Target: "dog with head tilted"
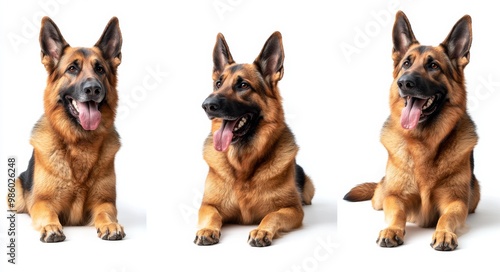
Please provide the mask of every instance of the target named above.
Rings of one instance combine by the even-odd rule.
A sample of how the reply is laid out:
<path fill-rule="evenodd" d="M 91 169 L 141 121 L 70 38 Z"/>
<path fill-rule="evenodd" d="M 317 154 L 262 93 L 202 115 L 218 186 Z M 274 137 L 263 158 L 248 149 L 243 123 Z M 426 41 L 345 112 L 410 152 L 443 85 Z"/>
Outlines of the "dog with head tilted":
<path fill-rule="evenodd" d="M 247 242 L 252 246 L 261 247 L 271 245 L 273 239 L 282 232 L 290 231 L 301 226 L 304 214 L 302 204 L 310 204 L 315 190 L 310 179 L 296 162 L 298 148 L 293 135 L 286 123 L 278 83 L 283 76 L 283 68 L 284 54 L 281 33 L 275 32 L 270 37 L 253 63 L 249 64 L 236 63 L 233 59 L 223 35 L 219 33 L 213 53 L 213 91 L 201 105 L 212 123 L 212 129 L 204 144 L 203 155 L 209 167 L 202 203 L 199 212 L 199 229 L 194 242 L 199 245 L 211 245 L 219 242 L 222 225 L 226 223 L 249 224 L 258 224 L 258 227 L 250 232 Z"/>

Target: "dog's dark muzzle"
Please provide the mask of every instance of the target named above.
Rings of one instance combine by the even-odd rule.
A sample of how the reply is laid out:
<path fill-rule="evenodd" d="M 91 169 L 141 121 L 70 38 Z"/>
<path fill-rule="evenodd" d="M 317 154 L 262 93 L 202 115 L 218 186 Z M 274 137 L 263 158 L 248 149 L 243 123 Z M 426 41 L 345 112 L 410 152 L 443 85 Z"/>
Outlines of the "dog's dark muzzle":
<path fill-rule="evenodd" d="M 202 107 L 210 118 L 211 115 L 217 114 L 223 106 L 223 99 L 220 98 L 215 96 L 210 96 L 205 99 L 206 100 L 202 103 Z"/>
<path fill-rule="evenodd" d="M 106 93 L 106 91 L 103 87 L 101 83 L 101 82 L 94 78 L 87 78 L 81 85 L 81 89 L 77 93 L 75 98 L 79 101 L 93 101 L 99 103 L 103 101 L 105 97 Z"/>
<path fill-rule="evenodd" d="M 248 104 L 232 99 L 220 94 L 212 94 L 208 96 L 202 104 L 202 107 L 205 111 L 209 119 L 220 118 L 226 120 L 235 120 L 245 115 L 258 116 L 260 112 L 260 108 L 255 104 Z"/>
<path fill-rule="evenodd" d="M 203 104 L 202 102 L 202 107 L 205 111 L 207 115 L 210 119 L 217 118 L 221 118 L 225 119 L 228 118 L 232 119 L 238 117 L 246 112 L 242 111 L 243 105 L 238 106 L 238 102 L 228 100 L 225 96 L 219 95 L 211 95 L 204 100 Z"/>
<path fill-rule="evenodd" d="M 421 123 L 429 119 L 442 105 L 446 94 L 446 87 L 432 80 L 415 73 L 405 74 L 400 77 L 397 82 L 400 96 L 404 99 L 404 107 L 401 113 L 401 124 L 404 129 L 415 129 L 419 123 Z"/>
<path fill-rule="evenodd" d="M 408 74 L 400 77 L 397 83 L 398 86 L 400 91 L 400 95 L 403 97 L 408 96 L 418 96 L 423 95 L 427 95 L 421 92 L 425 92 L 425 88 L 422 88 L 422 79 L 420 76 L 412 74 Z"/>
<path fill-rule="evenodd" d="M 430 80 L 425 78 L 420 75 L 415 73 L 405 74 L 398 79 L 397 84 L 399 88 L 399 92 L 401 97 L 407 97 L 407 96 L 424 98 L 426 97 L 430 97 L 434 95 L 444 87 L 437 85 Z"/>

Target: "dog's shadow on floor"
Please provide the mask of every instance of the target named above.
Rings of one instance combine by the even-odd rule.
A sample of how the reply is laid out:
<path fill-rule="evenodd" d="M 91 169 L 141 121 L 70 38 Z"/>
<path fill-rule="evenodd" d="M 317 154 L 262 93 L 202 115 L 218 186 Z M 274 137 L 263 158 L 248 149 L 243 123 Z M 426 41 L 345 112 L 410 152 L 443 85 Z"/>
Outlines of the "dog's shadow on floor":
<path fill-rule="evenodd" d="M 337 207 L 336 202 L 332 200 L 329 202 L 323 199 L 313 199 L 312 204 L 303 206 L 304 211 L 305 215 L 304 216 L 304 224 L 306 225 L 313 226 L 325 224 L 333 225 L 337 225 Z"/>
<path fill-rule="evenodd" d="M 435 229 L 434 227 L 424 228 L 417 225 L 413 223 L 408 223 L 407 221 L 406 225 L 406 229 L 405 238 L 404 237 L 405 244 L 409 244 L 413 241 L 419 241 L 423 240 L 428 239 L 430 245 L 433 233 Z"/>
<path fill-rule="evenodd" d="M 474 232 L 480 230 L 484 233 L 491 231 L 494 233 L 498 231 L 498 227 L 500 224 L 500 199 L 496 198 L 488 197 L 483 197 L 480 201 L 476 210 L 475 213 L 469 214 L 467 219 L 465 228 L 460 231 L 459 234 L 463 234 L 469 232 Z"/>

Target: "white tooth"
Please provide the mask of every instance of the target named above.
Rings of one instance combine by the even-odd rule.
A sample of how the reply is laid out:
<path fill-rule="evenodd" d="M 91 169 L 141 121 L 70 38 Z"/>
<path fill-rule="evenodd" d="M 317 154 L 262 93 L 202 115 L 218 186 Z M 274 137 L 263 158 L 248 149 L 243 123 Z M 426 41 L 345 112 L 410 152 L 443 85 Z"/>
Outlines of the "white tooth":
<path fill-rule="evenodd" d="M 72 104 L 77 111 L 79 111 L 78 106 L 76 102 L 76 100 L 72 100 Z"/>
<path fill-rule="evenodd" d="M 239 130 L 242 126 L 243 127 L 246 122 L 246 117 L 243 117 L 238 123 L 235 129 L 233 130 L 235 131 Z"/>
<path fill-rule="evenodd" d="M 424 110 L 428 108 L 430 106 L 431 106 L 434 100 L 434 97 L 430 97 L 432 98 L 429 98 L 423 108 Z"/>

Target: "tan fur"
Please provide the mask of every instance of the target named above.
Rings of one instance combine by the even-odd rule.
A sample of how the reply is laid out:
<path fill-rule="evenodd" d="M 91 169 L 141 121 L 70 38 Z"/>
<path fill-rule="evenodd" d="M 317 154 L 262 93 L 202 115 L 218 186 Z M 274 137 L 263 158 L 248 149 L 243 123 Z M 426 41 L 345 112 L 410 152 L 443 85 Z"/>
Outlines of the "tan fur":
<path fill-rule="evenodd" d="M 360 185 L 352 189 L 343 199 L 352 201 L 371 200 L 374 208 L 378 210 L 384 210 L 388 227 L 380 232 L 377 242 L 381 246 L 393 247 L 403 243 L 406 222 L 413 222 L 423 227 L 436 226 L 431 245 L 435 250 L 453 250 L 458 246 L 456 230 L 465 224 L 468 213 L 474 213 L 480 198 L 479 184 L 473 174 L 472 153 L 478 139 L 474 124 L 466 111 L 466 94 L 463 71 L 469 60 L 468 50 L 464 56 L 452 57 L 444 50 L 450 41 L 448 37 L 440 46 L 421 49 L 420 45 L 415 39 L 403 55 L 395 49 L 393 54 L 394 64 L 394 81 L 391 87 L 390 98 L 391 114 L 382 128 L 381 141 L 389 153 L 385 177 L 377 185 L 370 183 Z M 400 123 L 401 113 L 405 103 L 401 97 L 397 81 L 402 75 L 413 73 L 426 76 L 426 80 L 445 85 L 448 90 L 447 99 L 432 123 L 419 124 L 417 128 L 412 130 L 403 129 Z M 425 68 L 430 58 L 440 65 L 440 69 L 430 72 Z M 396 22 L 404 20 L 408 23 L 409 35 L 413 36 L 406 16 L 400 11 L 396 18 Z M 465 16 L 459 22 L 471 29 L 470 17 Z M 402 69 L 402 63 L 409 58 L 412 62 L 411 67 Z"/>
<path fill-rule="evenodd" d="M 98 231 L 98 236 L 104 239 L 115 240 L 122 239 L 125 235 L 122 226 L 118 224 L 116 206 L 116 180 L 114 168 L 114 158 L 120 147 L 119 137 L 114 127 L 115 114 L 118 102 L 116 70 L 120 62 L 120 55 L 108 59 L 98 46 L 105 37 L 105 32 L 94 48 L 86 48 L 85 54 L 78 48 L 70 47 L 60 35 L 59 53 L 44 52 L 43 44 L 50 38 L 45 35 L 43 29 L 53 28 L 60 34 L 59 30 L 49 18 L 45 17 L 42 21 L 42 30 L 40 36 L 42 47 L 42 61 L 49 74 L 44 96 L 44 113 L 33 129 L 30 142 L 34 150 L 34 158 L 33 185 L 30 191 L 23 189 L 19 177 L 16 181 L 16 208 L 18 212 L 30 214 L 34 228 L 40 231 L 42 242 L 59 242 L 65 239 L 61 225 L 94 225 Z M 101 79 L 103 85 L 106 90 L 106 99 L 100 106 L 101 120 L 98 128 L 94 130 L 83 130 L 70 116 L 61 102 L 60 92 L 70 86 L 79 84 L 87 79 L 95 76 L 94 66 L 97 61 L 103 65 L 106 73 Z M 78 63 L 82 70 L 77 75 L 67 74 L 67 69 L 73 63 Z M 121 41 L 117 19 L 113 18 L 105 29 L 108 30 L 112 26 L 119 37 L 120 47 Z"/>
<path fill-rule="evenodd" d="M 297 190 L 295 183 L 295 158 L 299 149 L 290 130 L 286 124 L 277 82 L 282 77 L 282 69 L 266 78 L 260 73 L 256 64 L 242 64 L 242 68 L 236 71 L 230 69 L 235 66 L 228 50 L 229 62 L 222 72 L 214 70 L 213 78 L 216 82 L 221 76 L 225 83 L 212 95 L 222 95 L 229 101 L 250 101 L 259 105 L 262 110 L 261 119 L 252 140 L 244 144 L 231 144 L 225 152 L 215 150 L 213 144 L 213 134 L 220 128 L 222 121 L 218 118 L 213 119 L 211 132 L 205 142 L 203 152 L 205 160 L 209 167 L 202 204 L 199 211 L 199 230 L 196 235 L 195 243 L 201 245 L 216 244 L 219 240 L 221 228 L 224 223 L 259 224 L 257 228 L 250 232 L 248 243 L 253 246 L 267 246 L 271 244 L 272 239 L 281 232 L 289 231 L 301 226 L 303 217 L 302 203 L 309 205 L 314 194 L 314 186 L 307 175 L 302 194 Z M 252 86 L 259 89 L 237 93 L 232 87 L 239 77 L 243 78 Z M 274 36 L 281 42 L 281 35 L 275 32 Z M 220 33 L 218 39 L 226 45 L 223 37 Z"/>

